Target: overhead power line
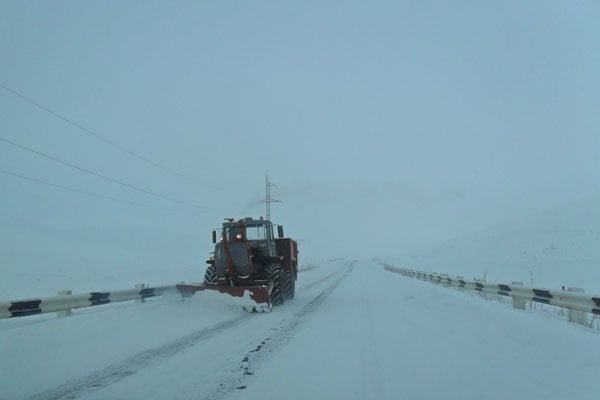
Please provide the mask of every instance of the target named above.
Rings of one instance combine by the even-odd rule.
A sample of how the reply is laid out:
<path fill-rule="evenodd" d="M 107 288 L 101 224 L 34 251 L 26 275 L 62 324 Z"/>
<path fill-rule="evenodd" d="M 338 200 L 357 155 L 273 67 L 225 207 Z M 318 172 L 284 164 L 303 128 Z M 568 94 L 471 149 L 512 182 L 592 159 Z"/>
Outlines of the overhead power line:
<path fill-rule="evenodd" d="M 132 151 L 80 125 L 68 118 L 35 101 L 24 95 L 10 88 L 2 83 L 0 83 L 0 87 L 12 94 L 42 110 L 58 118 L 76 128 L 115 148 L 156 167 L 162 170 L 178 176 L 191 182 L 195 182 L 193 179 L 181 173 L 156 162 L 146 157 Z"/>
<path fill-rule="evenodd" d="M 125 200 L 96 193 L 73 188 L 66 186 L 49 182 L 39 179 L 19 174 L 13 172 L 0 169 L 0 173 L 41 184 L 52 187 L 57 188 L 68 191 L 95 197 L 131 205 L 164 210 L 173 211 L 182 211 L 173 209 L 145 204 L 133 201 Z"/>
<path fill-rule="evenodd" d="M 80 171 L 128 188 L 159 198 L 180 204 L 208 211 L 216 212 L 216 210 L 167 196 L 133 185 L 121 181 L 90 170 L 62 160 L 44 153 L 40 152 L 28 147 L 14 142 L 0 136 L 0 141 L 4 142 L 25 151 L 27 151 L 42 157 Z"/>

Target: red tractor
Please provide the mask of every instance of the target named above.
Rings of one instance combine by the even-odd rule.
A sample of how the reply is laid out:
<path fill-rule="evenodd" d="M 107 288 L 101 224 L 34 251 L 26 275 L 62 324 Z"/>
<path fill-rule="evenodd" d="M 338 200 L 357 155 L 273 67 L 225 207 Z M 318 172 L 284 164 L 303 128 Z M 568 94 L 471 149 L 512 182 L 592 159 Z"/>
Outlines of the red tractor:
<path fill-rule="evenodd" d="M 298 267 L 298 251 L 297 242 L 290 238 L 284 238 L 282 225 L 277 226 L 278 237 L 275 239 L 272 221 L 265 220 L 261 218 L 257 220 L 250 218 L 241 219 L 235 222 L 231 217 L 222 224 L 221 232 L 217 242 L 217 232 L 213 231 L 212 238 L 216 248 L 208 261 L 203 284 L 182 284 L 176 285 L 183 296 L 188 296 L 199 290 L 211 289 L 239 297 L 249 296 L 256 304 L 247 308 L 253 311 L 269 311 L 273 305 L 281 305 L 288 299 L 294 299 Z"/>

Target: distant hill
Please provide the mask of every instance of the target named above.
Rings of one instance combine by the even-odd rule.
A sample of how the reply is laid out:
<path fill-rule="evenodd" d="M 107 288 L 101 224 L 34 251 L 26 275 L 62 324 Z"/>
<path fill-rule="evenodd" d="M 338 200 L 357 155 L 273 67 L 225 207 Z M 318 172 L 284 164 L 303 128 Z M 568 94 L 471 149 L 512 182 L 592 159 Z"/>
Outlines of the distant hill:
<path fill-rule="evenodd" d="M 392 263 L 413 268 L 464 276 L 469 278 L 480 277 L 486 270 L 488 281 L 505 281 L 520 280 L 529 286 L 531 270 L 535 286 L 556 288 L 562 285 L 582 287 L 588 292 L 600 293 L 600 197 L 594 197 L 568 204 L 555 209 L 499 225 L 471 234 L 451 240 L 439 245 L 410 254 L 389 259 Z"/>

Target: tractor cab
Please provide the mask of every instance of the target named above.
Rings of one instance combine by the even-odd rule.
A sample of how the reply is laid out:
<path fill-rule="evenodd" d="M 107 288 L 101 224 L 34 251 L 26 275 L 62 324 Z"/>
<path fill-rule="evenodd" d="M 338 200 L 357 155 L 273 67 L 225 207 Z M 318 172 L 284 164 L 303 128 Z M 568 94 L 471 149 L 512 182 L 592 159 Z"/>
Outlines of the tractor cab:
<path fill-rule="evenodd" d="M 227 222 L 223 223 L 222 232 L 222 238 L 227 238 L 228 242 L 233 242 L 243 240 L 248 240 L 252 241 L 261 240 L 265 240 L 269 242 L 273 240 L 273 225 L 270 221 L 262 220 L 254 220 L 251 218 L 247 218 L 234 222 Z"/>
<path fill-rule="evenodd" d="M 233 218 L 229 218 L 223 223 L 221 231 L 220 242 L 226 241 L 228 244 L 240 242 L 252 242 L 249 244 L 253 247 L 264 249 L 268 255 L 275 255 L 275 239 L 273 227 L 273 223 L 267 220 L 261 218 L 257 220 L 248 217 L 234 222 Z M 283 230 L 281 226 L 278 226 L 278 231 L 279 237 L 283 237 Z M 216 243 L 216 232 L 213 230 L 213 243 Z"/>
<path fill-rule="evenodd" d="M 224 282 L 252 279 L 259 276 L 264 276 L 265 267 L 272 264 L 277 256 L 277 248 L 273 230 L 273 224 L 269 220 L 246 218 L 236 221 L 229 217 L 222 225 L 221 233 L 218 243 L 216 239 L 216 232 L 212 232 L 215 243 L 214 264 L 217 280 Z"/>

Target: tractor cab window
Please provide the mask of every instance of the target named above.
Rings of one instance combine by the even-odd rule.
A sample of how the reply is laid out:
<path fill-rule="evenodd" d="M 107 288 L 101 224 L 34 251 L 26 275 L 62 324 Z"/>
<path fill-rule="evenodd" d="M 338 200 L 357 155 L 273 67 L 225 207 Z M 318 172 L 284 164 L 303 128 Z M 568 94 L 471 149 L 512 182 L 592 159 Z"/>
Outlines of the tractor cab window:
<path fill-rule="evenodd" d="M 246 235 L 248 240 L 267 240 L 268 238 L 268 230 L 266 225 L 257 225 L 255 226 L 247 226 L 246 231 Z"/>

